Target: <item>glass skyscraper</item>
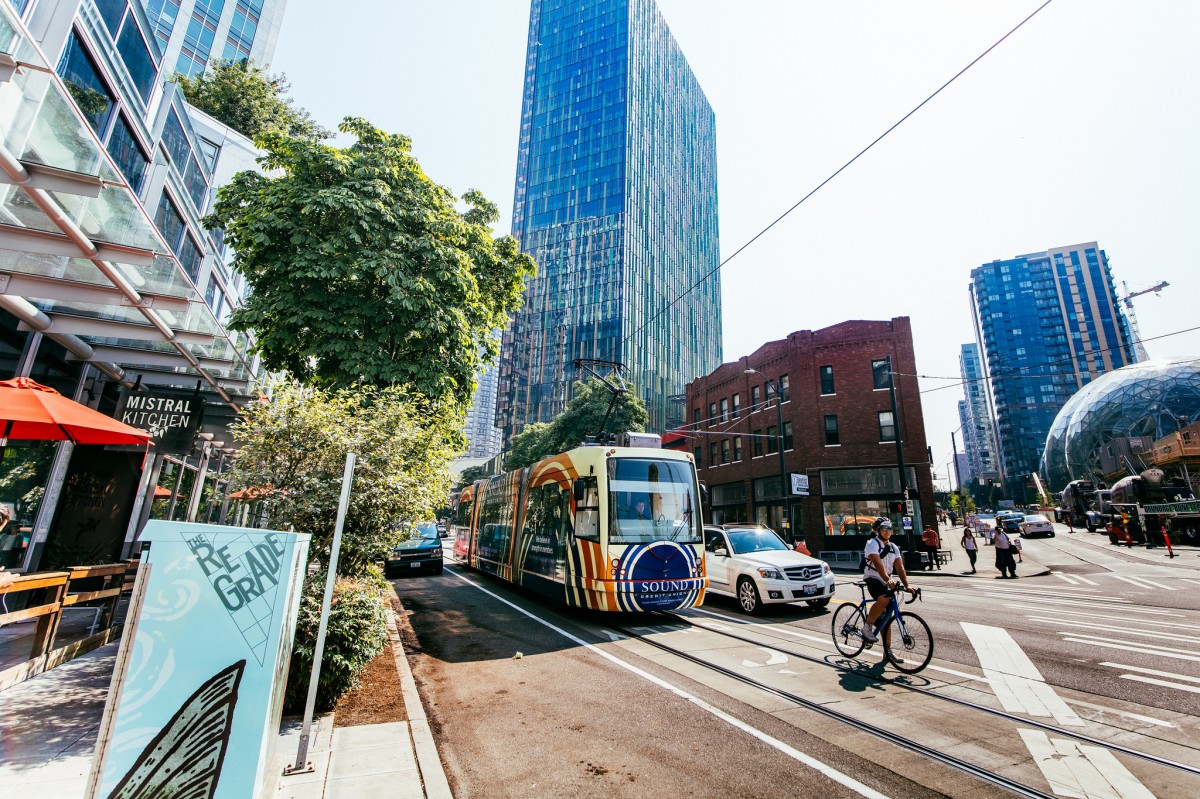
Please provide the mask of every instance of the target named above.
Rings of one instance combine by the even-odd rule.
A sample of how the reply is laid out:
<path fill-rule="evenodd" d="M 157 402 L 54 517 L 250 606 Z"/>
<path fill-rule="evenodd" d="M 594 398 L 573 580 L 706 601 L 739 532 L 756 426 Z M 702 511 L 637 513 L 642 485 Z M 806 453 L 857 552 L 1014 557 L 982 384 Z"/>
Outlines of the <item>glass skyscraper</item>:
<path fill-rule="evenodd" d="M 571 366 L 576 357 L 623 362 L 627 379 L 646 403 L 652 430 L 663 430 L 681 416 L 669 398 L 683 394 L 687 382 L 714 369 L 722 360 L 714 113 L 653 0 L 532 0 L 515 191 L 513 233 L 538 263 L 538 274 L 528 282 L 525 305 L 504 334 L 496 421 L 508 440 L 530 423 L 552 420 L 568 402 L 571 382 L 585 377 Z"/>
<path fill-rule="evenodd" d="M 968 469 L 962 476 L 964 480 L 996 479 L 1000 477 L 994 416 L 991 410 L 980 349 L 977 343 L 962 344 L 960 355 L 960 367 L 966 399 L 960 406 L 963 446 L 967 457 Z"/>
<path fill-rule="evenodd" d="M 172 66 L 174 71 L 192 78 L 204 71 L 210 61 L 237 61 L 248 59 L 266 69 L 273 56 L 287 0 L 142 0 L 160 50 L 164 53 L 164 63 Z M 98 0 L 101 6 L 117 0 Z"/>
<path fill-rule="evenodd" d="M 970 291 L 977 343 L 986 359 L 988 396 L 995 411 L 1005 489 L 1009 497 L 1022 500 L 1026 476 L 1038 470 L 1046 438 L 1058 412 L 1072 395 L 1099 376 L 1136 361 L 1128 324 L 1116 298 L 1112 274 L 1104 251 L 1093 242 L 995 261 L 972 269 Z"/>

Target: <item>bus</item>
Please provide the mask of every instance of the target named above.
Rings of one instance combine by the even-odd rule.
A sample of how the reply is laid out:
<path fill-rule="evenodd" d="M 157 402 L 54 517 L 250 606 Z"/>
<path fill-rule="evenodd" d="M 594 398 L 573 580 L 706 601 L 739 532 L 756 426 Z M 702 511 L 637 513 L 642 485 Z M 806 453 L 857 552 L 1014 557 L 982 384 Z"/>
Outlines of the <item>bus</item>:
<path fill-rule="evenodd" d="M 683 609 L 701 604 L 707 584 L 703 554 L 699 483 L 692 454 L 663 449 L 585 445 L 542 460 L 526 468 L 487 478 L 463 489 L 453 521 L 454 553 L 458 562 L 573 607 L 616 612 L 641 612 Z"/>

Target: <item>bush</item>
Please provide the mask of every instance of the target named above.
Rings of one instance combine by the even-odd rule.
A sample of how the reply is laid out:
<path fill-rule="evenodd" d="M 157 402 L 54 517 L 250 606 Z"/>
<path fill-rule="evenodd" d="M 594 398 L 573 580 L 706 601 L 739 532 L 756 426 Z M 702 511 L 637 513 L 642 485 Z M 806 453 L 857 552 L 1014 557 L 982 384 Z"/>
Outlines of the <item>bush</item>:
<path fill-rule="evenodd" d="M 360 675 L 371 660 L 381 652 L 387 641 L 386 584 L 377 574 L 359 578 L 340 577 L 335 581 L 316 700 L 316 711 L 321 712 L 331 710 L 340 697 L 357 685 Z M 302 598 L 285 696 L 285 713 L 304 712 L 318 631 L 326 575 L 323 571 L 308 576 Z"/>

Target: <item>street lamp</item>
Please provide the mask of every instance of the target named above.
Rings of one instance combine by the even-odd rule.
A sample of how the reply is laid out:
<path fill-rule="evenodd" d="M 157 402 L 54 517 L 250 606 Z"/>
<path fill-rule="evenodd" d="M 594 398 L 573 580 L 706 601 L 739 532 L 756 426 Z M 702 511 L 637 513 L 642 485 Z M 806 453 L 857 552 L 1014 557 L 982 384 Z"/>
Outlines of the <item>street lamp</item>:
<path fill-rule="evenodd" d="M 768 389 L 773 390 L 776 397 L 777 423 L 777 448 L 779 460 L 781 498 L 784 520 L 789 532 L 788 538 L 794 537 L 790 534 L 792 529 L 787 519 L 788 507 L 787 498 L 790 493 L 784 454 L 784 439 L 782 409 L 782 395 L 778 383 L 752 367 L 744 370 L 744 374 L 757 374 L 763 378 Z"/>

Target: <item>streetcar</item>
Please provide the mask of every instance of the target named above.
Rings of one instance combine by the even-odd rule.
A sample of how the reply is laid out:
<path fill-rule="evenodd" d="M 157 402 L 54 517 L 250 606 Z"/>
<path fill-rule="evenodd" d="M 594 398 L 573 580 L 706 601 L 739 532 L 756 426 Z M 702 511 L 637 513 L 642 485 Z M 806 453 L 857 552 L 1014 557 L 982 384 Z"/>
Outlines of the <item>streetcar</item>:
<path fill-rule="evenodd" d="M 699 484 L 692 454 L 650 447 L 582 446 L 542 460 L 526 468 L 488 478 L 463 488 L 453 522 L 455 558 L 462 564 L 574 607 L 617 612 L 666 611 L 701 605 L 707 583 L 703 553 Z"/>

